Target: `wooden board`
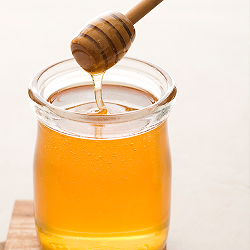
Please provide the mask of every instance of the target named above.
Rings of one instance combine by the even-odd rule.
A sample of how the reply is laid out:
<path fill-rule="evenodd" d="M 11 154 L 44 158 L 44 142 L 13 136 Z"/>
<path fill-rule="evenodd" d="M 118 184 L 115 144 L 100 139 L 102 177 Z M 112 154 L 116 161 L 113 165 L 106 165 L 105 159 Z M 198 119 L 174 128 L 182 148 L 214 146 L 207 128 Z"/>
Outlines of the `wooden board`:
<path fill-rule="evenodd" d="M 0 245 L 0 250 L 4 250 L 5 243 L 3 242 L 1 242 Z"/>
<path fill-rule="evenodd" d="M 39 244 L 36 233 L 34 220 L 33 213 L 33 202 L 31 201 L 16 201 L 15 204 L 13 213 L 6 242 L 4 250 L 40 250 Z"/>
<path fill-rule="evenodd" d="M 9 229 L 7 240 L 5 244 L 1 243 L 0 248 L 3 247 L 2 249 L 7 250 L 41 250 L 37 237 L 35 228 L 35 224 L 33 214 L 33 201 L 16 201 L 15 204 L 13 213 Z M 162 249 L 166 250 L 166 248 Z"/>

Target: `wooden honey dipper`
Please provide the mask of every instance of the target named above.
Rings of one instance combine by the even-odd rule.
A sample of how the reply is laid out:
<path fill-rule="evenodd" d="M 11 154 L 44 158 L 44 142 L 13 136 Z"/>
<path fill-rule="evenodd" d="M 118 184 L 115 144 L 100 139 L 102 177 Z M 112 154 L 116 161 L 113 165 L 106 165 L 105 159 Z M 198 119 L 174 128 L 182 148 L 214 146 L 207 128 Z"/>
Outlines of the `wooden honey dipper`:
<path fill-rule="evenodd" d="M 82 30 L 71 42 L 71 50 L 74 57 L 78 64 L 86 71 L 92 75 L 96 75 L 104 72 L 118 62 L 126 53 L 130 47 L 135 37 L 135 30 L 133 25 L 164 0 L 142 0 L 124 15 L 118 12 L 112 12 L 104 14 L 91 21 Z"/>

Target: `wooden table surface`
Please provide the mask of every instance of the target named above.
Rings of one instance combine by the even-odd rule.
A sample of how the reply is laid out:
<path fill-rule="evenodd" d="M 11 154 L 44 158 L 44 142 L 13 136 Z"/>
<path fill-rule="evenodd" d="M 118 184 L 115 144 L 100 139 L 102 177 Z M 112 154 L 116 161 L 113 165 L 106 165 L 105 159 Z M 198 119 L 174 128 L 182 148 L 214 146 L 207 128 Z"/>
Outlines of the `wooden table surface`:
<path fill-rule="evenodd" d="M 1 242 L 0 245 L 0 250 L 4 250 L 5 243 L 3 242 Z"/>
<path fill-rule="evenodd" d="M 40 250 L 39 244 L 36 233 L 34 220 L 33 213 L 33 202 L 31 201 L 16 201 L 15 204 L 13 213 L 6 242 L 4 250 Z"/>

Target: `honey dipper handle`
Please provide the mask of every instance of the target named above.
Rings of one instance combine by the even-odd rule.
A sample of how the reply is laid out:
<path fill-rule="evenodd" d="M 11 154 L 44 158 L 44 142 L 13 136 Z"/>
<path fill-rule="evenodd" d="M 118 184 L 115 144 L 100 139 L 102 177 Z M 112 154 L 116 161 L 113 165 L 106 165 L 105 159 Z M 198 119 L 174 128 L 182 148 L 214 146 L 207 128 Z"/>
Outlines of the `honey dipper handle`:
<path fill-rule="evenodd" d="M 125 15 L 134 25 L 137 22 L 149 12 L 154 8 L 161 2 L 164 0 L 141 0 L 138 4 L 128 11 Z"/>

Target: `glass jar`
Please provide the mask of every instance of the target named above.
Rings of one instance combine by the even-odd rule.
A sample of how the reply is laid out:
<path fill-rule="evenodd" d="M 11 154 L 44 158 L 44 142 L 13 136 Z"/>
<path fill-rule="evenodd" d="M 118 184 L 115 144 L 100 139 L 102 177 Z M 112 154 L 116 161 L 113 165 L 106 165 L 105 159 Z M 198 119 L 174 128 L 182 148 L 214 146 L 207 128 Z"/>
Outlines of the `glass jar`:
<path fill-rule="evenodd" d="M 76 249 L 80 250 L 101 249 L 131 250 L 146 249 L 162 250 L 166 242 L 169 226 L 171 182 L 171 163 L 167 129 L 167 118 L 174 105 L 176 94 L 176 87 L 172 78 L 162 69 L 150 63 L 132 58 L 125 57 L 117 64 L 106 72 L 103 79 L 103 98 L 108 110 L 114 108 L 117 112 L 104 115 L 95 113 L 94 91 L 91 76 L 80 68 L 74 59 L 65 60 L 51 65 L 38 72 L 32 80 L 29 87 L 29 100 L 38 120 L 37 142 L 34 157 L 34 211 L 37 233 L 42 249 Z"/>

